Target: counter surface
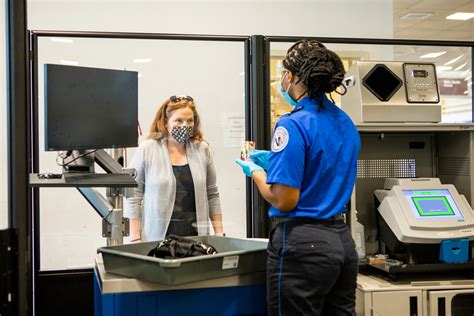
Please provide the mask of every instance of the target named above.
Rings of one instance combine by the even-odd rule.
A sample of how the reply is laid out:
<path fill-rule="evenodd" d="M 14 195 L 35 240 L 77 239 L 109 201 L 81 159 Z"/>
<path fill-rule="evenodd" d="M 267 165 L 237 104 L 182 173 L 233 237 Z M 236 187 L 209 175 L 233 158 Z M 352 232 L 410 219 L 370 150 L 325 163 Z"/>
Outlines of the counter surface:
<path fill-rule="evenodd" d="M 441 289 L 445 290 L 450 289 L 470 289 L 474 288 L 474 279 L 464 278 L 460 276 L 443 276 L 435 277 L 426 275 L 424 276 L 412 277 L 408 279 L 396 281 L 389 280 L 373 275 L 365 275 L 359 273 L 357 280 L 357 288 L 363 291 L 375 292 L 380 291 L 392 291 L 417 290 L 426 290 Z"/>

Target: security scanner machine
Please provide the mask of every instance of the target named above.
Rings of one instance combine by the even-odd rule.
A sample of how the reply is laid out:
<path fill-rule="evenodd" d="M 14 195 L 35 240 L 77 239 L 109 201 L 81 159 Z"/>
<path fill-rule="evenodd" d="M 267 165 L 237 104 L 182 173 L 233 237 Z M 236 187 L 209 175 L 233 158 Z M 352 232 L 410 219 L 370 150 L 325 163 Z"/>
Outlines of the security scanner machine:
<path fill-rule="evenodd" d="M 342 109 L 347 112 L 356 125 L 361 138 L 361 150 L 359 155 L 355 188 L 351 199 L 350 226 L 361 260 L 356 296 L 356 315 L 461 315 L 455 309 L 466 305 L 472 316 L 474 309 L 474 279 L 467 272 L 472 271 L 472 236 L 474 193 L 474 123 L 453 124 L 441 123 L 441 100 L 436 79 L 436 68 L 434 64 L 406 62 L 356 61 L 349 70 L 344 81 L 347 91 L 341 98 Z"/>
<path fill-rule="evenodd" d="M 396 269 L 400 272 L 404 270 L 411 271 L 461 269 L 473 269 L 471 249 L 473 245 L 474 233 L 474 219 L 471 207 L 465 197 L 459 194 L 453 185 L 442 184 L 438 178 L 425 178 L 403 179 L 389 178 L 385 180 L 384 189 L 375 191 L 377 210 L 377 224 L 379 235 L 380 250 L 390 258 L 399 261 L 404 266 L 392 266 L 384 264 L 385 270 Z"/>
<path fill-rule="evenodd" d="M 344 83 L 348 89 L 346 94 L 341 101 L 341 105 L 345 112 L 349 114 L 354 122 L 441 122 L 441 107 L 435 65 L 431 64 L 395 62 L 357 61 L 347 72 Z"/>
<path fill-rule="evenodd" d="M 364 243 L 367 265 L 362 260 L 356 288 L 356 315 L 472 315 L 474 310 L 474 285 L 472 261 L 472 209 L 474 202 L 474 124 L 410 123 L 380 123 L 372 122 L 356 124 L 360 134 L 362 144 L 359 156 L 355 189 L 351 203 L 351 227 L 362 226 L 360 237 L 355 236 L 355 229 L 351 229 L 357 242 Z M 369 265 L 372 258 L 379 260 L 378 255 L 382 256 L 382 261 Z M 467 261 L 463 262 L 466 257 L 465 245 L 468 243 Z M 428 181 L 416 182 L 421 178 L 432 178 Z"/>

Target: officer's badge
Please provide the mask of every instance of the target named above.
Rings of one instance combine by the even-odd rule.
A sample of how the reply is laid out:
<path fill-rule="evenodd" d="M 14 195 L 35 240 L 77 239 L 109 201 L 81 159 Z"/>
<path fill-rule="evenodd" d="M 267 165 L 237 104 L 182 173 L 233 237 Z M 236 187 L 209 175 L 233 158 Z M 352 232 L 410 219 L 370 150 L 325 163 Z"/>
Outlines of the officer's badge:
<path fill-rule="evenodd" d="M 286 128 L 285 128 L 281 126 L 276 128 L 274 132 L 272 141 L 271 148 L 273 152 L 279 152 L 283 150 L 287 145 L 289 141 L 289 134 Z"/>

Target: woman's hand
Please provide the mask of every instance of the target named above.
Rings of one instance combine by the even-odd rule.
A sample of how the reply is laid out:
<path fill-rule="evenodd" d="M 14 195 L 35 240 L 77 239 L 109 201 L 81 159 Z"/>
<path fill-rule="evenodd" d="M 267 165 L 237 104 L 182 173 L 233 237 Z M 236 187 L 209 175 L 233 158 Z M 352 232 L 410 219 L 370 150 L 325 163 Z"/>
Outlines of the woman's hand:
<path fill-rule="evenodd" d="M 140 222 L 140 220 L 138 219 L 130 219 L 130 242 L 133 243 L 141 242 Z"/>
<path fill-rule="evenodd" d="M 216 214 L 212 216 L 211 216 L 210 220 L 211 220 L 212 225 L 216 236 L 225 236 L 223 227 L 223 223 L 222 214 Z"/>

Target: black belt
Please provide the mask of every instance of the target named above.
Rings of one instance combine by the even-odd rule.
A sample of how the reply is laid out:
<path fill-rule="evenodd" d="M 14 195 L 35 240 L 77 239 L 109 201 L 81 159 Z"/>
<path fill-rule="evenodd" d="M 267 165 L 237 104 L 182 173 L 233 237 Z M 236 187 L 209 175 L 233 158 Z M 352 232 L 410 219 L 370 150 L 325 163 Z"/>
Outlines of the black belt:
<path fill-rule="evenodd" d="M 318 219 L 307 217 L 273 217 L 273 220 L 278 224 L 295 221 L 309 223 L 334 223 L 345 220 L 345 216 L 343 214 L 339 214 L 325 219 Z"/>

